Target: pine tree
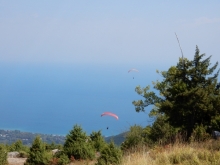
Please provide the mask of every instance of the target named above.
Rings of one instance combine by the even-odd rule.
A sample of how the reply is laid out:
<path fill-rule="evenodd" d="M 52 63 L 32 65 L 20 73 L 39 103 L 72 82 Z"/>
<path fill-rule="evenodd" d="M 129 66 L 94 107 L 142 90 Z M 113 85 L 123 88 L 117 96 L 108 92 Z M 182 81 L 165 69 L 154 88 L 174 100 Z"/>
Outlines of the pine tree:
<path fill-rule="evenodd" d="M 44 143 L 42 142 L 40 136 L 37 136 L 32 144 L 32 147 L 31 145 L 30 150 L 28 158 L 25 163 L 25 165 L 47 165 L 49 161 L 49 158 L 47 157 Z"/>
<path fill-rule="evenodd" d="M 198 47 L 196 45 L 196 51 L 194 57 L 194 59 L 190 61 L 186 59 L 181 58 L 175 67 L 174 65 L 167 70 L 169 71 L 161 72 L 163 79 L 161 82 L 158 81 L 154 83 L 154 89 L 159 90 L 160 96 L 156 95 L 155 92 L 149 92 L 149 87 L 141 89 L 140 85 L 136 88 L 136 92 L 144 97 L 146 99 L 144 101 L 140 100 L 132 102 L 136 108 L 136 112 L 145 111 L 145 107 L 149 105 L 156 105 L 150 113 L 153 114 L 160 113 L 167 116 L 167 121 L 170 125 L 183 131 L 187 131 L 187 137 L 189 138 L 196 127 L 202 125 L 206 128 L 214 123 L 220 123 L 215 119 L 220 117 L 220 91 L 217 87 L 217 81 L 219 70 L 215 73 L 214 72 L 218 65 L 217 61 L 212 67 L 210 62 L 211 56 L 203 60 L 204 54 L 200 54 Z"/>
<path fill-rule="evenodd" d="M 92 144 L 90 139 L 82 129 L 79 125 L 75 125 L 73 128 L 66 137 L 66 140 L 63 147 L 64 151 L 68 156 L 70 158 L 73 156 L 75 160 L 86 159 L 93 159 L 95 156 L 95 150 Z"/>
<path fill-rule="evenodd" d="M 22 142 L 21 140 L 17 140 L 16 142 L 12 143 L 10 147 L 10 151 L 18 151 L 19 152 L 25 150 L 24 147 L 25 149 L 25 147 Z"/>
<path fill-rule="evenodd" d="M 99 152 L 105 147 L 106 143 L 100 131 L 96 132 L 92 132 L 90 135 L 90 138 L 94 147 L 97 152 Z"/>

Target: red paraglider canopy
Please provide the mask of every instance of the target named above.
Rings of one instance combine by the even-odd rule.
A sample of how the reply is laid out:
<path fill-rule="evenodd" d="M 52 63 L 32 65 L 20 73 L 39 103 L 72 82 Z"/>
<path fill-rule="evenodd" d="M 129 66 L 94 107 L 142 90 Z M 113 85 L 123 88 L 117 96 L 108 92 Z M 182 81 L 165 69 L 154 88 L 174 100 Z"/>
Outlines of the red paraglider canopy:
<path fill-rule="evenodd" d="M 117 115 L 110 112 L 105 112 L 101 114 L 101 117 L 106 115 L 111 116 L 117 119 L 118 120 L 119 119 Z"/>

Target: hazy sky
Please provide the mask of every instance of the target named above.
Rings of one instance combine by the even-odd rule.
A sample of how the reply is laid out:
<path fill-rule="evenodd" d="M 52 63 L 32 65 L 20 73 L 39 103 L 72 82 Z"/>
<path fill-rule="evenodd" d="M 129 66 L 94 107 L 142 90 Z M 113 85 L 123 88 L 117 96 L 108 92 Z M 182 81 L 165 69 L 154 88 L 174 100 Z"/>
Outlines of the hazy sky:
<path fill-rule="evenodd" d="M 89 131 L 103 129 L 105 135 L 116 134 L 134 124 L 149 124 L 147 113 L 136 113 L 132 101 L 136 99 L 140 99 L 134 90 L 137 85 L 145 86 L 158 79 L 155 70 L 165 71 L 172 65 L 176 65 L 181 53 L 175 34 L 177 33 L 185 57 L 192 60 L 194 56 L 196 45 L 198 45 L 201 53 L 206 53 L 207 57 L 212 54 L 211 63 L 213 64 L 220 59 L 220 0 L 210 1 L 205 0 L 195 1 L 184 0 L 180 1 L 176 0 L 142 0 L 136 1 L 132 0 L 95 0 L 89 1 L 77 0 L 0 0 L 0 111 L 4 116 L 0 123 L 1 128 L 19 129 L 27 131 L 61 134 L 65 134 L 73 124 L 82 123 L 84 128 Z M 107 118 L 101 118 L 100 114 L 105 111 L 112 111 L 118 114 L 120 120 L 107 122 Z M 137 74 L 127 72 L 133 67 L 141 71 Z M 106 131 L 106 126 L 112 128 Z"/>
<path fill-rule="evenodd" d="M 192 59 L 195 51 L 195 45 L 199 46 L 201 53 L 205 53 L 208 55 L 213 55 L 212 59 L 214 62 L 219 60 L 220 50 L 220 1 L 216 0 L 208 1 L 204 0 L 196 1 L 182 1 L 170 0 L 164 1 L 160 0 L 156 1 L 140 0 L 141 1 L 122 0 L 100 1 L 96 0 L 92 1 L 67 0 L 63 1 L 51 0 L 44 1 L 16 0 L 0 0 L 0 62 L 7 63 L 23 63 L 48 64 L 46 63 L 58 64 L 75 63 L 80 64 L 89 63 L 93 64 L 100 63 L 116 64 L 129 63 L 137 64 L 142 63 L 158 63 L 158 66 L 165 63 L 170 64 L 176 63 L 181 54 L 175 35 L 177 33 L 185 57 Z"/>

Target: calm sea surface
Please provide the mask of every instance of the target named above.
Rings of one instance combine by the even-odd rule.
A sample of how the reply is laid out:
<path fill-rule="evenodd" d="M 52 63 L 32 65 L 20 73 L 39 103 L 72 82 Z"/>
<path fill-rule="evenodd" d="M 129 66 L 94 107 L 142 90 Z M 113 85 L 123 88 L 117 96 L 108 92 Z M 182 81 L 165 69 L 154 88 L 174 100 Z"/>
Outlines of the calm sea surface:
<path fill-rule="evenodd" d="M 1 65 L 0 70 L 0 110 L 1 116 L 0 125 L 0 129 L 5 129 L 18 130 L 30 132 L 52 134 L 66 135 L 72 129 L 75 124 L 81 125 L 84 131 L 89 134 L 93 131 L 97 131 L 101 130 L 104 136 L 114 135 L 128 130 L 130 126 L 136 124 L 144 126 L 150 124 L 150 120 L 147 113 L 136 113 L 131 101 L 141 98 L 136 94 L 134 90 L 137 85 L 145 86 L 150 85 L 152 80 L 156 80 L 155 72 L 156 68 L 147 70 L 145 67 L 140 67 L 139 72 L 127 73 L 131 66 L 95 66 L 91 65 L 63 66 L 54 66 L 8 65 Z M 107 111 L 112 112 L 119 116 L 119 120 L 108 116 L 101 117 L 100 114 Z"/>

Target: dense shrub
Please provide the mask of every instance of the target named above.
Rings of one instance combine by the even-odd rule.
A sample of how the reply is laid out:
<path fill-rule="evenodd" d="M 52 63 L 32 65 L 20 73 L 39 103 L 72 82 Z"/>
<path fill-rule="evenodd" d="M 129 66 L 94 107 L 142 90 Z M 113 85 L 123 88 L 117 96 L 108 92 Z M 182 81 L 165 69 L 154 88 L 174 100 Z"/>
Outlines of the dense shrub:
<path fill-rule="evenodd" d="M 19 157 L 22 158 L 28 158 L 28 153 L 24 151 L 20 151 L 19 153 Z"/>
<path fill-rule="evenodd" d="M 121 144 L 121 149 L 124 151 L 129 149 L 136 148 L 144 144 L 144 138 L 145 138 L 144 134 L 144 130 L 141 126 L 135 125 L 133 126 L 131 126 L 129 132 L 127 132 L 125 141 Z"/>
<path fill-rule="evenodd" d="M 109 144 L 105 146 L 105 147 L 101 152 L 101 154 L 97 161 L 96 165 L 109 165 L 113 164 L 116 165 L 121 163 L 122 157 L 122 153 L 120 149 L 112 142 L 109 143 Z"/>
<path fill-rule="evenodd" d="M 7 150 L 5 145 L 1 144 L 0 145 L 0 165 L 7 165 L 8 164 L 7 159 Z"/>
<path fill-rule="evenodd" d="M 152 142 L 161 144 L 165 144 L 173 142 L 174 138 L 177 133 L 177 129 L 176 129 L 169 124 L 166 120 L 167 120 L 166 116 L 158 114 L 158 115 L 154 123 L 152 124 L 151 129 L 148 135 Z"/>
<path fill-rule="evenodd" d="M 99 152 L 105 147 L 106 143 L 100 131 L 96 132 L 93 132 L 90 134 L 90 138 L 93 145 L 93 146 L 97 152 Z"/>
<path fill-rule="evenodd" d="M 17 141 L 11 144 L 8 148 L 9 151 L 11 152 L 15 151 L 19 152 L 19 157 L 23 158 L 27 158 L 28 157 L 29 147 L 24 145 L 23 144 L 21 140 L 17 140 Z"/>
<path fill-rule="evenodd" d="M 60 156 L 58 160 L 58 165 L 68 165 L 66 164 L 70 163 L 70 161 L 67 155 L 63 154 L 61 155 Z"/>
<path fill-rule="evenodd" d="M 66 165 L 66 164 L 70 163 L 70 159 L 69 159 L 68 155 L 66 155 L 64 151 L 60 151 L 56 152 L 53 156 L 52 161 L 51 159 L 50 164 L 51 165 Z"/>
<path fill-rule="evenodd" d="M 45 146 L 47 151 L 50 151 L 54 149 L 58 149 L 61 150 L 62 149 L 62 145 L 60 144 L 56 144 L 53 142 L 49 144 L 49 143 L 44 144 L 47 146 Z"/>
<path fill-rule="evenodd" d="M 72 155 L 76 160 L 85 159 L 93 159 L 95 156 L 95 150 L 92 144 L 90 139 L 82 129 L 80 126 L 76 125 L 75 125 L 68 135 L 66 136 L 66 140 L 64 144 L 63 149 L 66 155 L 68 155 L 68 156 L 70 159 Z"/>
<path fill-rule="evenodd" d="M 30 146 L 29 156 L 25 163 L 25 165 L 47 165 L 52 156 L 51 154 L 46 152 L 45 148 L 45 144 L 42 142 L 40 137 L 38 136 L 37 136 L 32 144 L 31 148 Z"/>
<path fill-rule="evenodd" d="M 208 129 L 202 125 L 198 125 L 200 126 L 196 126 L 196 128 L 194 129 L 192 134 L 191 135 L 190 140 L 191 142 L 196 141 L 200 142 L 198 141 L 204 141 L 211 138 L 210 134 L 208 134 L 206 130 Z"/>

